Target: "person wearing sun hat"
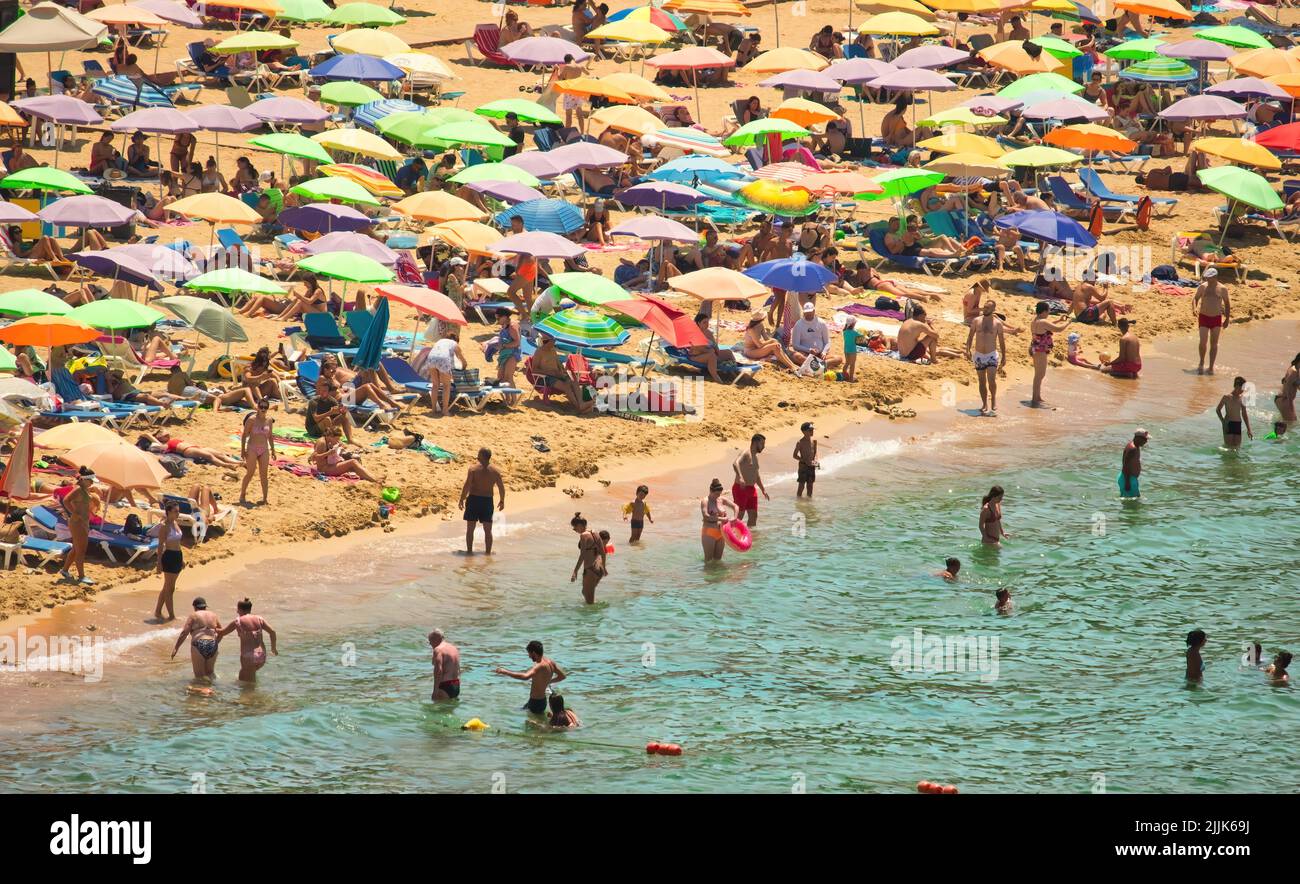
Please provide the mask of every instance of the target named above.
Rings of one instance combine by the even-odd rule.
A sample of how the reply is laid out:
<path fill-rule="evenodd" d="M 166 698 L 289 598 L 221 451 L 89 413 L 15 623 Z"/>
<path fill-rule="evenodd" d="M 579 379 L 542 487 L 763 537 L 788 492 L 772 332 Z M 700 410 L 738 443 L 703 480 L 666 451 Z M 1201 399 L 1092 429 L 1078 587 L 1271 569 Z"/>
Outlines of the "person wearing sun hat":
<path fill-rule="evenodd" d="M 746 328 L 743 341 L 743 353 L 747 359 L 770 362 L 794 372 L 798 368 L 787 354 L 779 341 L 768 335 L 765 325 L 767 318 L 767 312 L 761 309 L 753 311 Z"/>

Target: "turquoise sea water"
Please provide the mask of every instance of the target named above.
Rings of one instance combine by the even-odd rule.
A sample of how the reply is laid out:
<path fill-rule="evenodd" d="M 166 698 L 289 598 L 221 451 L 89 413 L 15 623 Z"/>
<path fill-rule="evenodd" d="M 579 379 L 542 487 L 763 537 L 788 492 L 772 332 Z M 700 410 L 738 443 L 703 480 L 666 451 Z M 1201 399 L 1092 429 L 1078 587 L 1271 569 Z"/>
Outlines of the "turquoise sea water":
<path fill-rule="evenodd" d="M 0 743 L 0 790 L 189 791 L 199 774 L 207 791 L 323 791 L 910 791 L 922 777 L 958 784 L 965 792 L 1294 791 L 1300 783 L 1267 749 L 1268 738 L 1295 723 L 1300 697 L 1240 664 L 1244 641 L 1300 652 L 1300 604 L 1294 574 L 1300 440 L 1224 452 L 1210 407 L 1230 380 L 1188 378 L 1185 352 L 1173 352 L 1137 388 L 1090 377 L 1053 375 L 1064 410 L 1037 414 L 1006 400 L 998 421 L 969 418 L 910 444 L 860 443 L 827 453 L 815 503 L 795 504 L 785 445 L 768 452 L 770 492 L 754 549 L 707 570 L 700 565 L 696 503 L 658 500 L 643 549 L 630 548 L 616 510 L 628 488 L 581 504 L 618 544 L 596 606 L 585 609 L 568 577 L 577 551 L 566 520 L 515 525 L 492 562 L 452 555 L 453 541 L 383 539 L 343 562 L 267 563 L 237 581 L 281 633 L 281 656 L 271 659 L 255 692 L 235 686 L 233 655 L 223 653 L 223 679 L 210 699 L 185 694 L 188 660 L 164 666 L 174 631 L 121 653 L 98 686 L 56 682 L 60 702 L 53 703 L 26 679 Z M 568 733 L 541 733 L 524 725 L 525 684 L 491 674 L 494 667 L 527 668 L 523 645 L 536 637 L 570 674 L 561 689 L 586 726 Z M 898 644 L 911 645 L 917 629 L 927 636 L 997 642 L 996 670 L 931 672 L 896 669 Z M 436 624 L 462 649 L 462 700 L 452 707 L 433 707 L 425 632 Z M 1137 422 L 1150 427 L 1141 503 L 1121 503 L 1114 487 L 1121 447 Z M 979 548 L 979 499 L 995 481 L 1006 489 L 1005 524 L 1013 536 L 1000 551 Z M 1276 324 L 1259 364 L 1230 367 L 1266 378 L 1296 350 L 1297 324 Z M 1183 635 L 1198 626 L 1209 632 L 1205 685 L 1190 689 L 1183 681 Z M 929 577 L 950 554 L 966 563 L 957 586 Z M 651 738 L 683 744 L 682 758 L 646 757 L 642 745 Z M 1017 607 L 1009 618 L 992 613 L 993 591 L 1010 587 Z M 475 715 L 492 725 L 483 735 L 460 732 L 459 723 Z M 1258 438 L 1267 431 L 1268 395 L 1254 409 Z"/>

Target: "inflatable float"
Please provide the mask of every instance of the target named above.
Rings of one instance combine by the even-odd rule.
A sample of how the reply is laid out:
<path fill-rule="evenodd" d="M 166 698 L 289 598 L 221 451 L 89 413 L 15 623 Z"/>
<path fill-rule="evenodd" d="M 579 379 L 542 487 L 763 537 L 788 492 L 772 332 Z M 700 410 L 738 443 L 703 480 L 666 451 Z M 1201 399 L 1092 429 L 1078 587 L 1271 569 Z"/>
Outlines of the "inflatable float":
<path fill-rule="evenodd" d="M 739 552 L 746 552 L 752 547 L 752 537 L 746 525 L 738 520 L 731 520 L 723 525 L 721 529 L 724 539 L 731 548 Z"/>

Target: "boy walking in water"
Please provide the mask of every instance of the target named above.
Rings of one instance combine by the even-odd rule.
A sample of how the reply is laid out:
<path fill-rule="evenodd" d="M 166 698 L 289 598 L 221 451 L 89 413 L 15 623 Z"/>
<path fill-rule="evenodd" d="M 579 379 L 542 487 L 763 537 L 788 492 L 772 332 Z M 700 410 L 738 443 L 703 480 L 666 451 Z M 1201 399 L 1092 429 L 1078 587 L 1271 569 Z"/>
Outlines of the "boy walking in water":
<path fill-rule="evenodd" d="M 513 672 L 500 667 L 495 670 L 496 674 L 530 682 L 530 697 L 525 707 L 531 715 L 543 715 L 547 708 L 546 696 L 548 687 L 565 679 L 567 674 L 553 661 L 544 656 L 543 644 L 539 641 L 533 640 L 528 643 L 526 650 L 534 665 L 525 672 Z"/>
<path fill-rule="evenodd" d="M 464 511 L 464 520 L 466 524 L 466 552 L 472 555 L 475 527 L 475 523 L 482 524 L 486 553 L 492 554 L 493 489 L 497 490 L 500 498 L 495 509 L 504 510 L 505 492 L 502 476 L 498 469 L 490 465 L 491 450 L 483 446 L 478 452 L 477 463 L 469 468 L 459 501 L 459 508 Z"/>
<path fill-rule="evenodd" d="M 812 498 L 817 469 L 819 465 L 817 459 L 818 442 L 813 438 L 814 426 L 811 422 L 806 422 L 801 425 L 802 436 L 795 446 L 792 457 L 798 462 L 797 485 L 797 498 L 803 497 L 806 488 L 808 498 Z"/>
<path fill-rule="evenodd" d="M 765 437 L 761 434 L 754 434 L 748 449 L 739 456 L 733 464 L 734 478 L 732 490 L 732 497 L 737 508 L 736 519 L 747 516 L 747 524 L 751 529 L 757 524 L 758 492 L 762 492 L 764 499 L 770 499 L 763 485 L 760 474 L 758 456 L 765 448 Z"/>
<path fill-rule="evenodd" d="M 623 507 L 624 521 L 630 521 L 631 534 L 628 543 L 635 543 L 639 542 L 646 518 L 653 524 L 649 506 L 645 501 L 649 491 L 648 486 L 640 485 L 636 490 L 635 499 Z"/>
<path fill-rule="evenodd" d="M 1216 414 L 1221 421 L 1225 446 L 1230 449 L 1237 449 L 1241 446 L 1243 422 L 1249 439 L 1253 439 L 1253 432 L 1250 426 L 1249 415 L 1243 396 L 1246 379 L 1239 376 L 1234 379 L 1232 392 L 1222 397 L 1216 408 Z"/>
<path fill-rule="evenodd" d="M 1132 440 L 1127 443 L 1122 456 L 1122 468 L 1118 480 L 1121 498 L 1140 498 L 1139 481 L 1141 470 L 1141 449 L 1149 439 L 1149 434 L 1147 430 L 1139 428 L 1135 432 Z"/>
<path fill-rule="evenodd" d="M 1231 303 L 1226 289 L 1217 282 L 1218 270 L 1210 266 L 1201 273 L 1204 281 L 1197 289 L 1191 304 L 1192 311 L 1198 317 L 1199 337 L 1199 351 L 1198 374 L 1213 374 L 1221 331 L 1227 327 L 1230 321 Z M 1205 366 L 1208 340 L 1209 355 L 1208 371 Z"/>

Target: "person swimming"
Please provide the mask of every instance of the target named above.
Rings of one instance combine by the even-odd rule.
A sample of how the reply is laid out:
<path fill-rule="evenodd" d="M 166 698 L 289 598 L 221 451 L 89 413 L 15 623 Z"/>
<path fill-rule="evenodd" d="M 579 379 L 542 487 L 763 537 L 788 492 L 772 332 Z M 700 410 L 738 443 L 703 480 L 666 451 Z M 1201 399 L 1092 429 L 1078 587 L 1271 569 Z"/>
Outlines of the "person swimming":
<path fill-rule="evenodd" d="M 1197 629 L 1187 633 L 1186 642 L 1188 648 L 1186 652 L 1186 678 L 1188 682 L 1199 683 L 1203 681 L 1204 663 L 1201 654 L 1201 650 L 1207 642 L 1207 635 L 1203 630 Z"/>
<path fill-rule="evenodd" d="M 956 582 L 958 573 L 961 568 L 961 564 L 960 560 L 954 557 L 948 557 L 945 562 L 945 570 L 937 572 L 933 575 L 939 577 L 949 582 Z"/>
<path fill-rule="evenodd" d="M 996 600 L 994 610 L 1000 614 L 1008 614 L 1012 611 L 1014 604 L 1012 600 L 1010 591 L 1005 588 L 997 589 L 995 596 Z"/>
<path fill-rule="evenodd" d="M 1285 684 L 1289 682 L 1289 676 L 1287 669 L 1291 661 L 1293 656 L 1290 652 L 1282 651 L 1275 656 L 1274 661 L 1265 668 L 1265 672 L 1270 676 L 1270 680 L 1275 684 Z"/>

